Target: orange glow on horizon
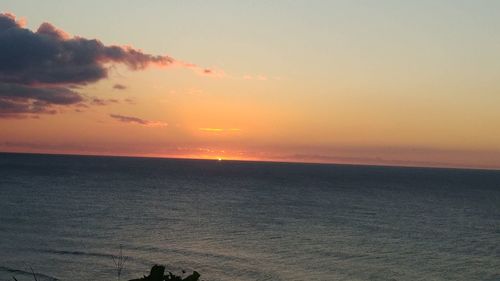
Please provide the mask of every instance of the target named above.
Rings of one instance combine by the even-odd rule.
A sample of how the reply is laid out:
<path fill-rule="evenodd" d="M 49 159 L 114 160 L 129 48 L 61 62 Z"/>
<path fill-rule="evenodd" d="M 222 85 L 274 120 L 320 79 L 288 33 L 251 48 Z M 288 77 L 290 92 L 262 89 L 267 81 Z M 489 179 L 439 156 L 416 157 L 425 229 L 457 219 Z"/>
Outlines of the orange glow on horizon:
<path fill-rule="evenodd" d="M 129 157 L 163 158 L 174 159 L 191 159 L 225 161 L 223 160 L 234 161 L 282 162 L 297 163 L 341 164 L 358 165 L 393 166 L 422 167 L 464 168 L 489 169 L 500 170 L 500 166 L 497 157 L 491 161 L 469 165 L 462 164 L 458 161 L 452 159 L 448 162 L 430 161 L 423 160 L 419 161 L 408 161 L 400 159 L 381 159 L 376 157 L 372 158 L 342 157 L 323 157 L 319 155 L 282 155 L 274 153 L 257 153 L 237 151 L 233 152 L 225 150 L 212 150 L 204 148 L 199 148 L 199 153 L 143 153 L 97 152 L 90 151 L 84 152 L 77 150 L 66 150 L 62 151 L 58 150 L 24 149 L 3 149 L 0 145 L 0 151 L 4 152 L 21 153 L 61 154 L 66 155 L 110 156 Z"/>

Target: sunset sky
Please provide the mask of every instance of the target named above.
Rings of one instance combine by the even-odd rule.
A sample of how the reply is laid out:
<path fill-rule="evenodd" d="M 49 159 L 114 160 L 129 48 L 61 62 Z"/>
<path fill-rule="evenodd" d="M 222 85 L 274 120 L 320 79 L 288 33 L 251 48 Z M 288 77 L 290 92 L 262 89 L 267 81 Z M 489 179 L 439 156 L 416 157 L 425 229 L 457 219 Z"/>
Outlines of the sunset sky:
<path fill-rule="evenodd" d="M 2 0 L 0 21 L 0 151 L 200 158 L 398 165 L 467 167 L 500 169 L 500 1 L 161 1 L 10 1 Z"/>

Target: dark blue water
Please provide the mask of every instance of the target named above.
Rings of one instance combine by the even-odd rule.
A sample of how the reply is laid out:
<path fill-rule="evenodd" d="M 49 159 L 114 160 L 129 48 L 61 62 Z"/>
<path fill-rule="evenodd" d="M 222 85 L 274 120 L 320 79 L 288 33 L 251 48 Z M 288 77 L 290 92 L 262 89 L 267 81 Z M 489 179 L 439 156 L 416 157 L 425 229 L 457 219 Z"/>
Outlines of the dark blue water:
<path fill-rule="evenodd" d="M 0 280 L 33 280 L 28 273 L 31 265 L 41 279 L 84 280 L 117 280 L 112 256 L 118 254 L 121 245 L 127 259 L 121 280 L 140 277 L 155 263 L 165 264 L 169 270 L 179 273 L 182 269 L 199 271 L 205 280 L 500 280 L 500 172 L 491 171 L 271 163 L 104 157 L 58 156 L 19 154 L 0 154 Z"/>

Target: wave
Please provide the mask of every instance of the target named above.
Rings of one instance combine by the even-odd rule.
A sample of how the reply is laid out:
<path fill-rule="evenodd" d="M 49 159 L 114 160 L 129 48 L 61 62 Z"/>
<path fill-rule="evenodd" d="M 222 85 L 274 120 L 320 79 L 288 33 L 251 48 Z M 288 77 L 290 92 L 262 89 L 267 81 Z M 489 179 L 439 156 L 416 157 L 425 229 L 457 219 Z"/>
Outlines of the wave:
<path fill-rule="evenodd" d="M 111 254 L 95 252 L 73 251 L 62 250 L 50 249 L 33 249 L 33 251 L 41 253 L 45 253 L 59 255 L 68 255 L 77 256 L 92 257 L 112 259 L 117 256 Z M 147 264 L 147 265 L 156 263 L 154 261 L 142 258 L 137 258 L 130 256 L 126 256 L 127 259 L 141 264 Z"/>
<path fill-rule="evenodd" d="M 24 270 L 11 268 L 10 267 L 0 266 L 0 271 L 11 273 L 13 274 L 26 275 L 32 276 L 33 274 L 32 272 Z M 51 281 L 60 281 L 60 279 L 56 278 L 56 277 L 41 273 L 37 272 L 35 272 L 35 273 L 38 279 L 39 278 Z"/>

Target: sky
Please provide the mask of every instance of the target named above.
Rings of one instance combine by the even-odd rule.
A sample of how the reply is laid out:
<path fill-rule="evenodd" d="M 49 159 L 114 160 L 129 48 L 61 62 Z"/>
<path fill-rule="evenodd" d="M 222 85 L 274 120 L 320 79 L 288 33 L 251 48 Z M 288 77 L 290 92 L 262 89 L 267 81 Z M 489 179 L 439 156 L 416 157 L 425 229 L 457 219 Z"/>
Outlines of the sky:
<path fill-rule="evenodd" d="M 466 167 L 500 169 L 500 1 L 153 1 L 19 1 L 1 0 L 0 21 L 0 151 L 166 157 L 419 166 Z"/>

